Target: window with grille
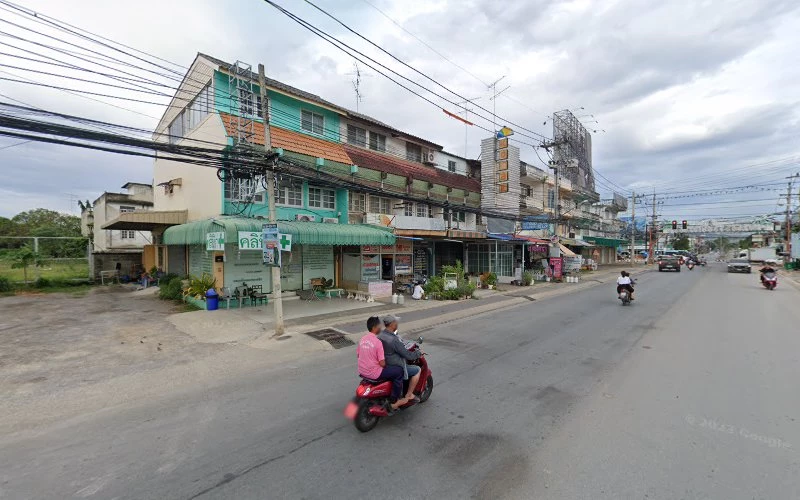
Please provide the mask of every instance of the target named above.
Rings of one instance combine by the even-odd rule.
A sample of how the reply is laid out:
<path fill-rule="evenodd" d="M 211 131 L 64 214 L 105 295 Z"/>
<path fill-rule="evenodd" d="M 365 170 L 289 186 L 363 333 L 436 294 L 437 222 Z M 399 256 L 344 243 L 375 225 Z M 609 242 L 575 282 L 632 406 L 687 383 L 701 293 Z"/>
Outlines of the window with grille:
<path fill-rule="evenodd" d="M 416 203 L 416 216 L 419 217 L 429 217 L 430 214 L 428 205 L 422 203 L 418 203 L 417 205 Z"/>
<path fill-rule="evenodd" d="M 415 212 L 414 211 L 414 203 L 412 202 L 405 202 L 404 207 L 404 215 L 407 216 L 413 216 Z"/>
<path fill-rule="evenodd" d="M 169 142 L 175 144 L 193 129 L 199 125 L 210 113 L 214 105 L 213 100 L 213 96 L 210 83 L 204 87 L 186 108 L 178 114 L 168 128 Z"/>
<path fill-rule="evenodd" d="M 121 233 L 121 239 L 135 239 L 136 233 L 135 235 L 135 231 L 131 230 L 122 230 Z"/>
<path fill-rule="evenodd" d="M 307 110 L 301 110 L 301 129 L 319 135 L 324 135 L 324 116 Z"/>
<path fill-rule="evenodd" d="M 313 187 L 309 187 L 309 207 L 328 209 L 332 210 L 336 208 L 335 190 Z"/>
<path fill-rule="evenodd" d="M 386 150 L 386 136 L 384 135 L 373 132 L 369 132 L 369 148 L 376 151 L 385 152 Z"/>
<path fill-rule="evenodd" d="M 287 206 L 303 206 L 303 188 L 302 180 L 285 176 L 279 179 L 276 185 L 276 190 L 275 194 L 276 204 Z"/>
<path fill-rule="evenodd" d="M 366 212 L 366 195 L 363 193 L 357 193 L 349 192 L 349 212 L 358 213 L 362 213 Z"/>
<path fill-rule="evenodd" d="M 465 223 L 466 221 L 466 212 L 461 211 L 457 211 L 452 213 L 452 221 L 455 222 Z"/>
<path fill-rule="evenodd" d="M 350 144 L 362 147 L 366 147 L 367 139 L 367 130 L 355 126 L 347 124 L 347 142 Z"/>
<path fill-rule="evenodd" d="M 555 208 L 555 190 L 549 188 L 548 193 L 548 208 Z"/>
<path fill-rule="evenodd" d="M 448 163 L 448 171 L 451 172 L 456 172 L 456 162 L 452 160 L 449 160 Z"/>
<path fill-rule="evenodd" d="M 248 117 L 252 117 L 254 114 L 254 93 L 247 89 L 239 88 L 238 92 L 239 112 L 241 116 Z"/>
<path fill-rule="evenodd" d="M 120 206 L 119 208 L 119 212 L 122 213 L 133 212 L 135 211 L 135 207 L 131 206 Z"/>
<path fill-rule="evenodd" d="M 255 193 L 258 187 L 258 179 L 240 179 L 232 178 L 225 181 L 225 199 L 232 201 L 241 201 L 253 203 L 264 203 L 264 192 Z"/>
<path fill-rule="evenodd" d="M 420 145 L 406 142 L 406 156 L 407 160 L 418 162 L 422 162 L 422 149 Z"/>
<path fill-rule="evenodd" d="M 374 213 L 387 214 L 391 213 L 391 204 L 390 199 L 376 196 L 370 196 L 370 212 Z"/>

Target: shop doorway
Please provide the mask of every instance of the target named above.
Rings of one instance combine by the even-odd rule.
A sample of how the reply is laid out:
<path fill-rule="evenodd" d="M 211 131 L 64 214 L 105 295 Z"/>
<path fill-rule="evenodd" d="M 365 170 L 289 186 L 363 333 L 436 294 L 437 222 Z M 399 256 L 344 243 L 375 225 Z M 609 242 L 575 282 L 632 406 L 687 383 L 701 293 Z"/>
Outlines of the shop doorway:
<path fill-rule="evenodd" d="M 215 279 L 215 288 L 219 290 L 224 286 L 224 262 L 225 260 L 224 253 L 220 252 L 215 252 L 213 259 L 214 259 L 213 266 L 213 275 Z"/>
<path fill-rule="evenodd" d="M 391 281 L 394 277 L 394 257 L 383 257 L 381 262 L 383 263 L 381 267 L 382 271 L 381 276 L 383 280 L 387 280 Z"/>

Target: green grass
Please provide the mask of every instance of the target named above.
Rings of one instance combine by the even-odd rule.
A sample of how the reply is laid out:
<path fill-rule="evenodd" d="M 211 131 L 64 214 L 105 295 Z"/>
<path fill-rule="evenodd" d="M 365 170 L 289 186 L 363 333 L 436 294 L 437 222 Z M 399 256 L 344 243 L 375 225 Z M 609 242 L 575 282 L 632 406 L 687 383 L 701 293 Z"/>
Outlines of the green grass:
<path fill-rule="evenodd" d="M 45 261 L 44 267 L 36 268 L 31 265 L 28 269 L 28 279 L 31 283 L 35 280 L 38 272 L 40 277 L 54 280 L 58 280 L 82 278 L 88 278 L 89 269 L 88 262 L 84 259 L 66 259 L 68 260 L 50 261 Z M 24 281 L 24 274 L 22 269 L 11 269 L 12 262 L 8 260 L 4 260 L 0 259 L 0 276 L 5 276 L 11 281 L 20 283 Z"/>

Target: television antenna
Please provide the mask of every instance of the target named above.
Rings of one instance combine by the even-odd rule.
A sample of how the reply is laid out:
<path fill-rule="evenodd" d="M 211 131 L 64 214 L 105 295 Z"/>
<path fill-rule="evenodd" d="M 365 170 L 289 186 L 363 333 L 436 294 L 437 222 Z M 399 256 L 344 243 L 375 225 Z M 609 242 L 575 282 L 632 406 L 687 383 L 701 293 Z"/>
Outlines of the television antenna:
<path fill-rule="evenodd" d="M 357 63 L 358 62 L 353 61 L 354 71 L 346 74 L 353 77 L 352 84 L 356 99 L 356 109 L 359 113 L 359 105 L 363 100 L 363 95 L 361 91 L 361 79 L 364 77 L 372 77 L 373 75 L 366 73 L 362 73 Z"/>

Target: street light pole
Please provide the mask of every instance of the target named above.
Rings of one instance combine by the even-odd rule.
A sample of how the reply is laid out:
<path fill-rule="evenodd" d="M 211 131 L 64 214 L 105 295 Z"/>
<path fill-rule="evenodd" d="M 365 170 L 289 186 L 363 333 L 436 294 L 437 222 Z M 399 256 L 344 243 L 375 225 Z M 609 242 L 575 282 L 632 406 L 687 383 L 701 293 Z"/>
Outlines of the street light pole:
<path fill-rule="evenodd" d="M 276 265 L 271 267 L 271 277 L 272 287 L 275 336 L 281 336 L 285 333 L 282 303 L 281 268 Z M 262 105 L 262 116 L 264 123 L 265 152 L 271 151 L 271 136 L 269 124 L 270 106 L 266 85 L 265 69 L 263 64 L 259 64 L 259 82 Z M 266 182 L 269 217 L 269 223 L 277 223 L 277 218 L 275 194 L 275 180 L 274 171 L 267 165 L 266 174 Z M 278 251 L 281 251 L 279 246 Z"/>

